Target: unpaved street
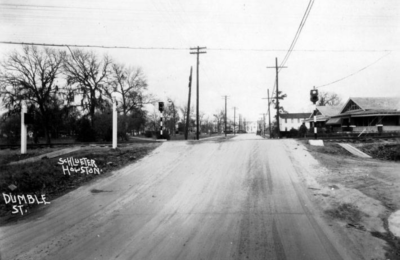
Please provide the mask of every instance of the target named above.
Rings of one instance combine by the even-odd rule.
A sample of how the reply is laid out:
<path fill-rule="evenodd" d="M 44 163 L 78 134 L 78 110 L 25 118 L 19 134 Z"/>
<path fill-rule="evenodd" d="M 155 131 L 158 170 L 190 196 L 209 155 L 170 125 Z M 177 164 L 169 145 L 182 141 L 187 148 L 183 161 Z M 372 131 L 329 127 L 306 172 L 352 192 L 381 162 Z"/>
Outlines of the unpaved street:
<path fill-rule="evenodd" d="M 265 140 L 248 133 L 225 141 L 203 141 L 199 143 L 173 142 L 165 143 L 146 158 L 88 186 L 82 187 L 54 201 L 40 215 L 22 223 L 0 227 L 0 247 L 1 259 L 190 259 L 351 259 L 341 240 L 322 219 L 320 213 L 315 209 L 299 176 L 301 170 L 293 160 L 284 140 Z"/>

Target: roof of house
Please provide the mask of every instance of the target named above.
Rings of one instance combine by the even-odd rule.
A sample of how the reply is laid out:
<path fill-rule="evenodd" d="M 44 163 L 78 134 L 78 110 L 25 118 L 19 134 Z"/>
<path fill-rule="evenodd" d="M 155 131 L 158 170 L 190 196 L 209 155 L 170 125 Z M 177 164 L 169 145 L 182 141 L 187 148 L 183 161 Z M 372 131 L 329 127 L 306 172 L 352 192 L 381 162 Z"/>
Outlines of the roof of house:
<path fill-rule="evenodd" d="M 349 100 L 346 104 L 351 100 L 358 105 L 361 109 L 366 110 L 400 110 L 400 97 L 363 97 L 365 98 L 359 97 L 353 97 L 349 99 Z M 341 112 L 343 112 L 344 106 Z"/>
<path fill-rule="evenodd" d="M 284 114 L 280 114 L 280 118 L 308 118 L 310 115 L 310 113 L 288 113 Z"/>
<path fill-rule="evenodd" d="M 400 111 L 400 97 L 351 97 L 345 104 L 340 111 L 340 113 L 333 116 L 334 118 L 338 117 L 347 116 L 374 116 L 395 115 L 399 115 Z M 349 102 L 354 102 L 360 109 L 344 111 L 347 109 Z"/>
<path fill-rule="evenodd" d="M 341 107 L 335 106 L 318 106 L 315 108 L 321 113 L 316 116 L 316 121 L 321 122 L 323 122 L 329 120 L 331 117 L 339 114 L 341 110 Z M 305 120 L 305 122 L 313 122 L 314 120 L 314 118 L 313 113 L 311 113 L 308 119 Z"/>
<path fill-rule="evenodd" d="M 317 106 L 317 110 L 324 116 L 330 117 L 336 115 L 340 113 L 342 107 L 334 106 Z"/>
<path fill-rule="evenodd" d="M 360 117 L 382 116 L 399 116 L 400 114 L 400 110 L 397 111 L 384 109 L 370 109 L 370 110 L 363 111 L 365 110 L 348 111 L 338 115 L 334 116 L 332 116 L 332 118 L 343 117 L 343 116 Z"/>

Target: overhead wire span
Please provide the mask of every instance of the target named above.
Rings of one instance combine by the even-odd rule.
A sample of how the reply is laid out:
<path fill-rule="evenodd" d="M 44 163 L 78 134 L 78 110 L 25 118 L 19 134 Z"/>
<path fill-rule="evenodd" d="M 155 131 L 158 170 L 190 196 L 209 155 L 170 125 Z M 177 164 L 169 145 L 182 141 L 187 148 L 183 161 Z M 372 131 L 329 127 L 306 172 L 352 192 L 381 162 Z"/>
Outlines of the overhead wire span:
<path fill-rule="evenodd" d="M 334 84 L 335 83 L 339 82 L 352 76 L 359 73 L 360 72 L 372 66 L 378 62 L 382 59 L 392 53 L 390 52 L 382 56 L 378 59 L 376 60 L 372 63 L 362 68 L 357 71 L 339 79 L 323 85 L 316 86 L 316 88 L 319 88 Z"/>
<path fill-rule="evenodd" d="M 314 0 L 310 0 L 306 9 L 303 15 L 303 17 L 298 28 L 296 33 L 288 50 L 284 58 L 279 67 L 283 67 L 286 63 L 290 56 L 296 44 L 302 30 L 308 17 L 312 7 L 314 3 Z M 276 85 L 275 83 L 272 93 L 276 92 L 275 91 Z M 280 72 L 281 68 L 279 68 L 278 70 L 278 74 Z"/>
<path fill-rule="evenodd" d="M 118 49 L 148 50 L 188 50 L 191 48 L 177 47 L 160 47 L 128 46 L 111 46 L 101 45 L 79 44 L 69 44 L 39 43 L 33 42 L 31 43 L 27 42 L 5 41 L 0 41 L 0 44 L 21 45 L 33 45 L 37 46 L 60 47 L 64 47 L 68 46 L 72 47 L 93 48 Z M 356 50 L 333 50 L 335 49 L 317 50 L 306 49 L 302 50 L 291 50 L 297 52 L 388 52 L 399 51 L 397 50 L 390 50 L 386 49 L 378 50 L 380 49 L 372 50 L 374 49 Z M 251 48 L 247 49 L 243 48 L 212 48 L 207 47 L 207 51 L 243 51 L 266 52 L 283 52 L 288 51 L 283 49 L 257 49 Z"/>
<path fill-rule="evenodd" d="M 123 49 L 144 50 L 189 50 L 189 48 L 169 47 L 141 47 L 121 46 L 114 46 L 94 45 L 74 44 L 58 44 L 38 43 L 19 42 L 7 41 L 0 41 L 0 44 L 24 45 L 44 46 L 51 47 L 71 47 L 90 48 L 94 48 L 115 49 Z"/>
<path fill-rule="evenodd" d="M 296 44 L 302 30 L 308 17 L 312 7 L 314 3 L 314 0 L 310 0 L 299 26 L 294 38 L 290 46 L 288 51 L 285 56 L 282 62 L 281 63 L 280 67 L 284 66 L 289 58 Z M 280 69 L 279 70 L 280 72 Z"/>

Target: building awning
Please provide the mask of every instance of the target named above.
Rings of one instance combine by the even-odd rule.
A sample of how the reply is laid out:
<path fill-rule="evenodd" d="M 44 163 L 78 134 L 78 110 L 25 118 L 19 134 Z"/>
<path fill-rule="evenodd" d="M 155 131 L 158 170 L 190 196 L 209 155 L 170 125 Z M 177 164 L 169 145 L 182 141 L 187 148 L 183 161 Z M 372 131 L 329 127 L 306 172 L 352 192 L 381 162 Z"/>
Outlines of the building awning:
<path fill-rule="evenodd" d="M 326 123 L 326 125 L 341 125 L 342 119 L 343 118 L 330 118 Z"/>

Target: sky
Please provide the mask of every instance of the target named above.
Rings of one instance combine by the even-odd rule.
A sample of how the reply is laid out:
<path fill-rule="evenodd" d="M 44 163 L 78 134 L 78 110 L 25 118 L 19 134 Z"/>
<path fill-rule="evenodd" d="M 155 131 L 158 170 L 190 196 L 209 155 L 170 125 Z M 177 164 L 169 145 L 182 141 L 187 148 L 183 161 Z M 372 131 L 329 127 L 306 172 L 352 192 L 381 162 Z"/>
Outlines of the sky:
<path fill-rule="evenodd" d="M 200 55 L 199 81 L 200 85 L 200 110 L 210 117 L 225 106 L 224 95 L 228 96 L 228 117 L 233 118 L 233 107 L 237 107 L 237 112 L 250 121 L 259 119 L 267 110 L 267 91 L 273 92 L 276 69 L 266 68 L 275 66 L 275 57 L 281 63 L 291 45 L 310 0 L 163 0 L 137 0 L 131 1 L 99 0 L 95 1 L 83 0 L 0 0 L 0 42 L 25 42 L 55 44 L 110 46 L 127 46 L 135 49 L 120 49 L 86 48 L 100 54 L 107 53 L 115 62 L 142 68 L 148 82 L 148 90 L 162 100 L 172 99 L 177 106 L 185 106 L 188 96 L 188 79 L 191 65 L 193 69 L 192 104 L 195 99 L 196 65 L 196 55 L 191 55 L 189 48 L 206 47 L 206 54 Z M 308 17 L 294 48 L 279 75 L 279 90 L 288 95 L 281 103 L 285 110 L 291 113 L 310 112 L 312 108 L 309 96 L 311 88 L 328 84 L 348 76 L 348 78 L 326 86 L 318 87 L 320 91 L 336 92 L 345 102 L 350 97 L 379 97 L 400 96 L 400 0 L 315 0 Z M 21 49 L 21 45 L 0 44 L 0 60 L 12 49 Z"/>

